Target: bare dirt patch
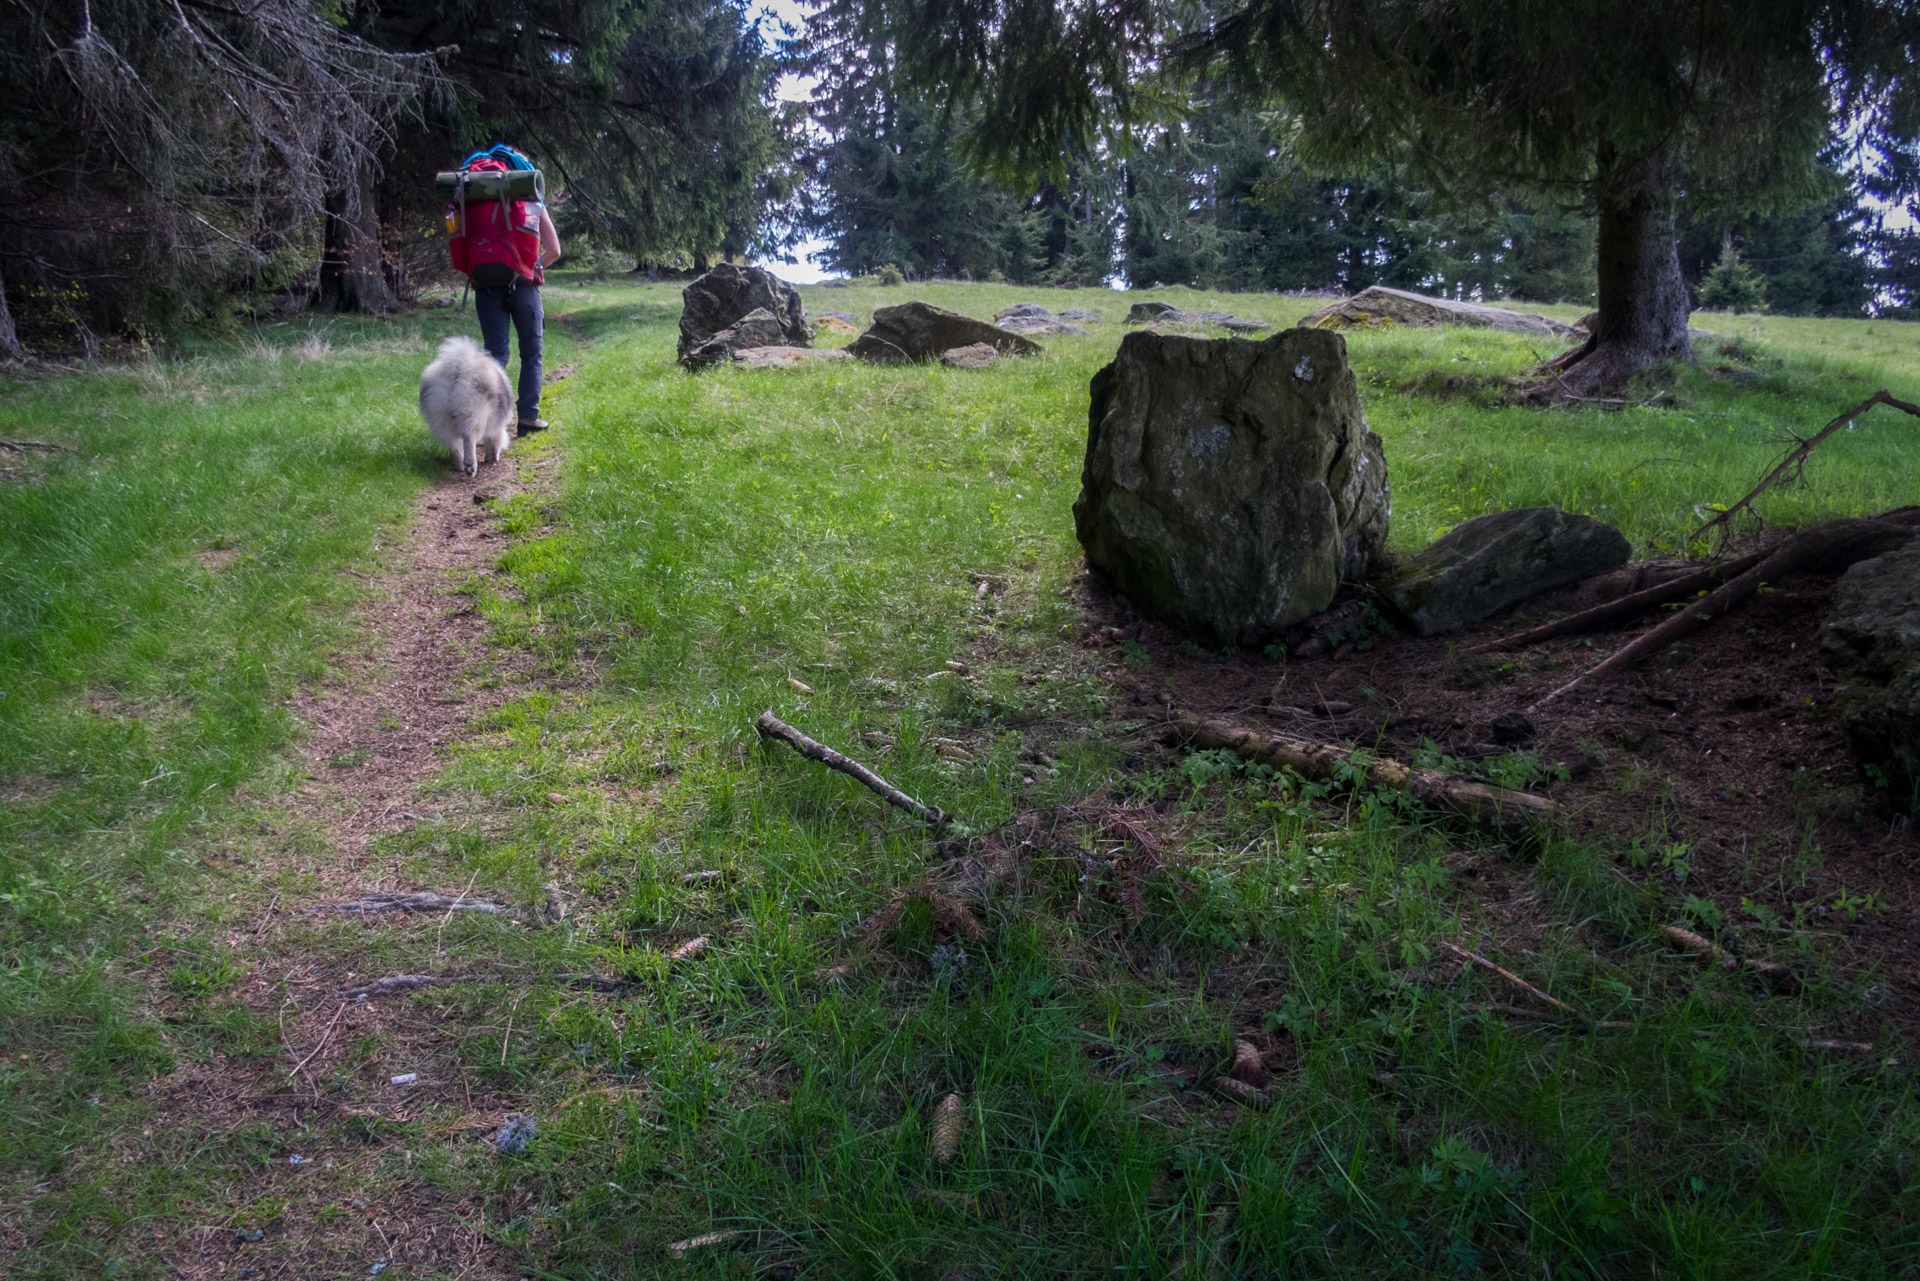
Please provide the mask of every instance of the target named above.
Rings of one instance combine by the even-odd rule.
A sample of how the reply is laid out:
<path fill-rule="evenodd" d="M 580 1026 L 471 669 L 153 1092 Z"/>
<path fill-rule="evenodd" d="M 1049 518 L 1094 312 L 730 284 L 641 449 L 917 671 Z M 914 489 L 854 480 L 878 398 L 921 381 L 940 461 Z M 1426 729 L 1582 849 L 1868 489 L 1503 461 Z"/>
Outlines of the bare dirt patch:
<path fill-rule="evenodd" d="M 403 545 L 374 584 L 361 616 L 370 641 L 362 652 L 344 659 L 325 688 L 301 693 L 293 708 L 311 729 L 301 753 L 309 775 L 294 805 L 324 822 L 343 857 L 333 869 L 316 869 L 328 885 L 358 888 L 367 848 L 379 835 L 399 830 L 429 815 L 419 796 L 420 785 L 439 773 L 442 748 L 461 738 L 474 719 L 498 707 L 526 687 L 532 661 L 525 652 L 490 644 L 488 623 L 476 613 L 468 584 L 490 576 L 508 540 L 495 514 L 503 501 L 547 486 L 555 455 L 520 444 L 499 463 L 483 468 L 477 483 L 461 479 L 450 469 L 421 498 Z"/>
<path fill-rule="evenodd" d="M 1799 574 L 1621 680 L 1578 691 L 1532 714 L 1530 731 L 1516 736 L 1510 717 L 1660 620 L 1657 616 L 1612 633 L 1561 638 L 1521 651 L 1474 657 L 1467 649 L 1580 605 L 1577 588 L 1527 602 L 1522 612 L 1436 638 L 1374 637 L 1305 659 L 1200 653 L 1166 628 L 1144 620 L 1095 576 L 1084 581 L 1086 643 L 1111 657 L 1103 674 L 1123 697 L 1120 715 L 1170 706 L 1324 740 L 1357 742 L 1403 759 L 1427 742 L 1466 762 L 1526 748 L 1572 776 L 1540 784 L 1568 810 L 1571 831 L 1646 854 L 1646 869 L 1623 868 L 1634 877 L 1663 877 L 1677 906 L 1686 895 L 1711 901 L 1758 956 L 1786 947 L 1794 930 L 1814 929 L 1894 986 L 1901 1022 L 1920 1025 L 1920 864 L 1913 827 L 1859 779 L 1829 705 L 1835 680 L 1818 658 L 1817 633 L 1835 588 L 1832 575 Z M 1778 924 L 1746 911 L 1748 903 L 1771 910 Z M 1684 868 L 1663 861 L 1679 845 Z"/>

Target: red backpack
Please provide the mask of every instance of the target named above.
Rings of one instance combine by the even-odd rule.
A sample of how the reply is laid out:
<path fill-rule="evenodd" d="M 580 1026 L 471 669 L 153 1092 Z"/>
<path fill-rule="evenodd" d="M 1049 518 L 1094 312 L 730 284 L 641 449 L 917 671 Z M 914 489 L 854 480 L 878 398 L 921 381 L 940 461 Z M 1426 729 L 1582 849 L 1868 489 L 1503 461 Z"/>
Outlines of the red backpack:
<path fill-rule="evenodd" d="M 538 201 L 509 201 L 503 196 L 498 199 L 467 200 L 463 197 L 447 205 L 446 220 L 453 267 L 467 275 L 477 287 L 501 287 L 522 279 L 543 284 L 544 274 L 538 265 L 541 249 Z M 513 166 L 490 153 L 472 159 L 462 168 L 469 173 L 507 171 Z"/>

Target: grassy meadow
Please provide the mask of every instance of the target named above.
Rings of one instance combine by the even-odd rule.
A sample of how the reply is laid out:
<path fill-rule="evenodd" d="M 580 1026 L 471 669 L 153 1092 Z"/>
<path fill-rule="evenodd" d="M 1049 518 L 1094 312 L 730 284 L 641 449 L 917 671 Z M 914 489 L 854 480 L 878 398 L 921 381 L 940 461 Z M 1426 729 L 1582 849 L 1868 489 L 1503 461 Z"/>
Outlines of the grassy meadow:
<path fill-rule="evenodd" d="M 1500 842 L 1445 826 L 1382 797 L 1159 750 L 1115 696 L 1069 597 L 1088 379 L 1112 354 L 1131 295 L 951 284 L 803 290 L 812 314 L 921 298 L 981 317 L 1020 300 L 1100 312 L 1089 337 L 1042 338 L 1045 355 L 983 371 L 831 365 L 687 375 L 673 364 L 678 287 L 565 279 L 548 289 L 548 367 L 578 366 L 547 402 L 559 489 L 511 516 L 501 572 L 473 589 L 499 644 L 531 652 L 542 688 L 473 723 L 409 829 L 376 850 L 402 883 L 536 907 L 555 884 L 573 909 L 543 929 L 471 914 L 383 923 L 306 915 L 332 838 L 290 800 L 306 779 L 288 699 L 373 642 L 353 606 L 394 557 L 413 503 L 447 464 L 414 415 L 415 380 L 435 340 L 472 324 L 448 311 L 269 327 L 176 357 L 0 382 L 1 435 L 73 448 L 0 460 L 0 898 L 0 1272 L 17 1277 L 455 1275 L 464 1269 L 381 1226 L 430 1220 L 471 1237 L 478 1276 L 627 1277 L 1911 1276 L 1920 1267 L 1919 1124 L 1911 1067 L 1809 1054 L 1802 1039 L 1881 1026 L 1885 988 L 1834 967 L 1817 933 L 1787 937 L 1814 981 L 1783 998 L 1673 955 L 1653 932 L 1674 906 L 1623 845 Z M 1920 326 L 1698 315 L 1731 343 L 1612 406 L 1510 406 L 1504 386 L 1549 351 L 1529 339 L 1463 330 L 1352 332 L 1348 351 L 1394 484 L 1394 546 L 1410 552 L 1470 515 L 1550 502 L 1616 523 L 1643 553 L 1682 551 L 1705 506 L 1739 498 L 1783 447 L 1880 387 L 1920 400 Z M 284 978 L 305 965 L 329 976 L 483 972 L 490 980 L 389 999 L 406 1021 L 357 1036 L 315 1084 L 322 1102 L 239 1117 L 180 1106 L 174 1082 L 289 1069 Z M 984 833 L 1043 812 L 1061 839 L 955 910 L 926 834 L 842 777 L 756 742 L 750 720 L 766 707 Z M 1804 478 L 1758 504 L 1771 525 L 1911 503 L 1919 468 L 1909 419 L 1882 408 L 1821 449 Z M 1528 883 L 1541 928 L 1501 961 L 1615 1029 L 1509 1018 L 1479 1007 L 1512 991 L 1442 965 L 1444 939 L 1490 953 L 1501 944 L 1462 867 Z M 1141 872 L 1110 832 L 1075 815 L 1130 805 L 1178 851 L 1176 873 Z M 1271 1107 L 1238 1108 L 1205 1088 L 1249 1036 L 1269 1050 Z M 524 1156 L 496 1154 L 463 1100 L 508 1097 L 542 1127 Z M 1172 290 L 1149 296 L 1289 325 L 1318 300 Z M 950 1093 L 963 1104 L 955 1157 L 932 1156 L 933 1112 Z M 588 971 L 629 980 L 610 996 L 555 980 Z M 404 1072 L 436 1087 L 413 1106 L 389 1082 Z"/>

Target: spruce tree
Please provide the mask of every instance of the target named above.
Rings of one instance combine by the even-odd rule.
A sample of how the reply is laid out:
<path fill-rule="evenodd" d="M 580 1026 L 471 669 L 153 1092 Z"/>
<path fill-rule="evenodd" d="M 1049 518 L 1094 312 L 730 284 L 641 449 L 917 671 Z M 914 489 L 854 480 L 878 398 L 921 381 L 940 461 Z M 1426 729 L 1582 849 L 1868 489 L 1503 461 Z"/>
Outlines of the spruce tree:
<path fill-rule="evenodd" d="M 1699 293 L 1699 305 L 1704 309 L 1740 314 L 1761 309 L 1764 304 L 1765 290 L 1763 280 L 1744 262 L 1730 239 L 1724 245 L 1720 258 L 1703 280 Z"/>

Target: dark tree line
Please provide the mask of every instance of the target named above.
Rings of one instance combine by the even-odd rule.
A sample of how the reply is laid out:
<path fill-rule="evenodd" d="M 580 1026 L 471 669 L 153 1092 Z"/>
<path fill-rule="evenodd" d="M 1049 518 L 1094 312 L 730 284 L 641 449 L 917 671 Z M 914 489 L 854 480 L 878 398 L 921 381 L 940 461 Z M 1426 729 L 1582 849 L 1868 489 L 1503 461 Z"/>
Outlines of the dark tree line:
<path fill-rule="evenodd" d="M 850 46 L 890 49 L 898 84 L 940 103 L 971 161 L 1005 181 L 1057 173 L 1096 136 L 1113 143 L 1145 124 L 1167 120 L 1168 102 L 1198 86 L 1221 85 L 1231 101 L 1290 112 L 1297 128 L 1289 152 L 1318 175 L 1387 172 L 1434 194 L 1436 211 L 1482 218 L 1518 209 L 1581 212 L 1593 219 L 1596 315 L 1590 340 L 1559 362 L 1553 386 L 1580 396 L 1685 351 L 1689 293 L 1678 253 L 1688 221 L 1704 214 L 1804 208 L 1817 195 L 1836 147 L 1862 155 L 1877 196 L 1909 198 L 1916 189 L 1920 99 L 1911 70 L 1920 51 L 1920 9 L 1908 0 L 1470 0 L 1238 0 L 1198 7 L 1161 0 L 825 0 L 823 21 Z"/>
<path fill-rule="evenodd" d="M 15 183 L 9 218 L 0 221 L 0 353 L 18 355 L 22 345 L 95 348 L 104 336 L 130 336 L 281 302 L 377 312 L 391 307 L 420 265 L 443 262 L 431 176 L 474 147 L 508 139 L 550 172 L 563 231 L 646 261 L 700 261 L 759 248 L 779 234 L 769 213 L 783 208 L 792 184 L 795 120 L 771 101 L 776 60 L 737 0 L 252 0 L 16 0 L 0 8 L 0 64 L 12 96 L 0 120 L 0 155 Z"/>

